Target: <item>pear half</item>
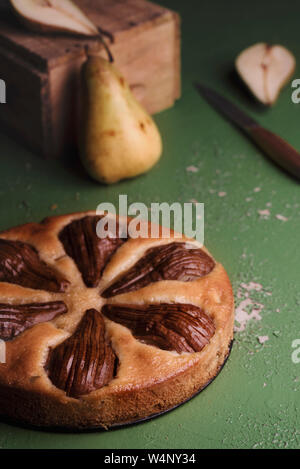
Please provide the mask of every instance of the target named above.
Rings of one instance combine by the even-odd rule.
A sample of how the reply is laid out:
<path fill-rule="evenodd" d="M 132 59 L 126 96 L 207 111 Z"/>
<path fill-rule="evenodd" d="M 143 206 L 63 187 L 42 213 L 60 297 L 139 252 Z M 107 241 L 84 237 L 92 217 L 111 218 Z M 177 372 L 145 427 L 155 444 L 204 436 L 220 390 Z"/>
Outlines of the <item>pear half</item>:
<path fill-rule="evenodd" d="M 81 101 L 80 144 L 79 142 L 81 160 L 91 177 L 101 182 L 108 183 L 113 183 L 125 178 L 134 177 L 149 170 L 160 158 L 162 151 L 162 140 L 157 127 L 153 120 L 143 107 L 137 101 L 124 78 L 115 66 L 99 56 L 90 56 L 83 65 L 81 81 L 82 89 Z"/>
<path fill-rule="evenodd" d="M 37 32 L 69 32 L 86 35 L 95 36 L 99 34 L 97 28 L 77 6 L 70 0 L 10 0 L 12 6 L 19 17 L 26 26 Z"/>
<path fill-rule="evenodd" d="M 284 47 L 280 45 L 269 45 L 265 43 L 258 43 L 244 50 L 236 59 L 236 68 L 238 73 L 255 97 L 261 102 L 266 105 L 272 105 L 277 99 L 281 90 L 293 74 L 295 69 L 296 62 L 292 53 Z"/>

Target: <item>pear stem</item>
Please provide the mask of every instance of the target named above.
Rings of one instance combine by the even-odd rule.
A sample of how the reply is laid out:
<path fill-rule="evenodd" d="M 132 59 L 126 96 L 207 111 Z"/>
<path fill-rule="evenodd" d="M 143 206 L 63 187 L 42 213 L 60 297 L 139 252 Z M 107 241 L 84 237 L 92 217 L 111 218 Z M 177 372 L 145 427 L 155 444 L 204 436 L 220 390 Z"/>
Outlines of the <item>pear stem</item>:
<path fill-rule="evenodd" d="M 113 34 L 108 31 L 103 29 L 99 26 L 98 27 L 98 31 L 104 36 L 108 38 L 111 44 L 114 43 L 114 38 Z"/>
<path fill-rule="evenodd" d="M 104 47 L 104 48 L 106 52 L 110 63 L 113 63 L 114 62 L 114 58 L 108 46 L 105 41 L 101 35 L 100 33 L 100 41 Z"/>
<path fill-rule="evenodd" d="M 112 43 L 114 41 L 112 34 L 108 33 L 109 32 L 102 30 L 100 27 L 98 28 L 100 41 L 104 48 L 106 52 L 110 63 L 112 63 L 114 62 L 114 58 L 111 52 L 109 47 L 103 37 L 104 36 L 108 37 Z"/>

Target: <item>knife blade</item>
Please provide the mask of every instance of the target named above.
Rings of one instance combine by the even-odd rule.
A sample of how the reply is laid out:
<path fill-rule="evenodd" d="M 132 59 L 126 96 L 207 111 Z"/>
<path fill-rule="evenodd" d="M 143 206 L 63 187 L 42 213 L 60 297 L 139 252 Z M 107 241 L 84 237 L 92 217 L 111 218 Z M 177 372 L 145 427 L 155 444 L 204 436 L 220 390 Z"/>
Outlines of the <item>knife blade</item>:
<path fill-rule="evenodd" d="M 263 127 L 234 104 L 209 87 L 197 83 L 196 87 L 205 100 L 223 115 L 243 131 L 244 131 L 251 140 L 255 142 L 257 146 L 261 148 L 274 162 L 293 176 L 300 179 L 300 153 L 286 141 L 274 133 Z"/>

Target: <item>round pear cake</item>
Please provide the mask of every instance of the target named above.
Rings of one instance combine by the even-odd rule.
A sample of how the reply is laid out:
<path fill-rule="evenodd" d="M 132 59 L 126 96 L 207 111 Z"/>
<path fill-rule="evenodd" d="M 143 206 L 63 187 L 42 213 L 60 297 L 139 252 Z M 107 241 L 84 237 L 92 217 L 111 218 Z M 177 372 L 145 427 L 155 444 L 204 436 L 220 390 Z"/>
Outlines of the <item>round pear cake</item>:
<path fill-rule="evenodd" d="M 231 285 L 225 270 L 204 247 L 194 240 L 172 232 L 166 239 L 160 229 L 157 237 L 130 238 L 124 235 L 101 237 L 97 236 L 97 225 L 104 215 L 97 215 L 94 211 L 48 218 L 39 224 L 30 223 L 0 233 L 0 344 L 5 359 L 0 365 L 0 414 L 36 426 L 76 429 L 103 428 L 131 423 L 151 417 L 171 409 L 197 394 L 218 374 L 229 353 L 233 335 L 234 305 Z M 120 225 L 120 219 L 115 218 L 116 225 Z"/>

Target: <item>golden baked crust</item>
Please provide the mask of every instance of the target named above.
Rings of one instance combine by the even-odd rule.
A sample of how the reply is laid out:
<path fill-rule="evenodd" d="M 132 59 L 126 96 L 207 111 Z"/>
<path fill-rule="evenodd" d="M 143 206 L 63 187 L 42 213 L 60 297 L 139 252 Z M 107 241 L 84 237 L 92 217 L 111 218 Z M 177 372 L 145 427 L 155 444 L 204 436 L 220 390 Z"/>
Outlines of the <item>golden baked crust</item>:
<path fill-rule="evenodd" d="M 104 427 L 133 422 L 167 410 L 185 401 L 207 385 L 217 374 L 227 357 L 233 336 L 234 304 L 230 282 L 222 265 L 216 262 L 210 273 L 192 281 L 164 280 L 151 283 L 142 288 L 104 299 L 101 294 L 113 281 L 133 266 L 149 248 L 174 242 L 173 233 L 169 239 L 129 239 L 116 250 L 106 266 L 99 284 L 92 288 L 86 286 L 74 260 L 66 254 L 64 246 L 58 237 L 62 229 L 73 221 L 88 216 L 95 216 L 94 211 L 48 218 L 39 224 L 31 223 L 0 233 L 0 239 L 25 242 L 37 249 L 41 259 L 61 273 L 70 283 L 65 292 L 51 292 L 0 281 L 0 303 L 14 305 L 63 301 L 69 312 L 57 316 L 51 320 L 34 325 L 6 342 L 6 364 L 0 364 L 0 413 L 34 425 L 83 429 L 100 426 Z M 86 311 L 93 308 L 100 312 L 103 304 L 115 304 L 143 305 L 160 303 L 191 304 L 199 307 L 213 320 L 215 331 L 209 342 L 200 352 L 188 353 L 179 353 L 146 344 L 135 338 L 129 329 L 105 317 L 106 334 L 118 359 L 118 367 L 116 375 L 107 385 L 79 397 L 66 396 L 66 392 L 53 384 L 45 367 L 49 353 L 73 334 Z M 195 240 L 181 238 L 175 242 L 188 242 L 200 247 Z"/>

